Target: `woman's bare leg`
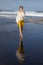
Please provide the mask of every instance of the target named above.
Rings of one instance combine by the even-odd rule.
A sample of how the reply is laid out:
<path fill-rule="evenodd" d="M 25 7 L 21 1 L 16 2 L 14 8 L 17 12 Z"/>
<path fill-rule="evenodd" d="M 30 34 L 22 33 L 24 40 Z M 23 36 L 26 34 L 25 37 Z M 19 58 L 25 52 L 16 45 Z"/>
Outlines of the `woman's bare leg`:
<path fill-rule="evenodd" d="M 22 26 L 20 24 L 19 28 L 20 36 L 23 37 L 22 32 Z"/>
<path fill-rule="evenodd" d="M 23 31 L 23 27 L 21 25 L 21 33 Z M 22 36 L 23 38 L 23 33 Z"/>

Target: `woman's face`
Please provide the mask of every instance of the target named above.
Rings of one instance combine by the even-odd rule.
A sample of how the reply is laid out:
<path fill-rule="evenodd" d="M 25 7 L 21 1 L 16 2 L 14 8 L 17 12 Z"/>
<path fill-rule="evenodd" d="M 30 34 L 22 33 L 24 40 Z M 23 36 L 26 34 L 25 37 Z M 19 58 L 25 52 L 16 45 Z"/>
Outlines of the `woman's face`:
<path fill-rule="evenodd" d="M 23 10 L 22 6 L 19 10 L 19 11 L 23 11 Z"/>

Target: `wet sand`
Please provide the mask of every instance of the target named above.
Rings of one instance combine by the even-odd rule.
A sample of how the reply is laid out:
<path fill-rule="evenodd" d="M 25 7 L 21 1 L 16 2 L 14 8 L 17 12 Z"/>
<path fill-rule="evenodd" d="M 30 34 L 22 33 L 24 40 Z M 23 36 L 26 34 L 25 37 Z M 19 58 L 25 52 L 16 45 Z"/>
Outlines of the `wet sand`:
<path fill-rule="evenodd" d="M 23 40 L 23 44 L 25 56 L 24 63 L 23 61 L 22 65 L 27 65 L 25 64 L 30 65 L 43 65 L 43 24 L 37 23 L 39 24 L 32 22 L 27 22 L 29 23 L 25 23 L 23 31 L 23 37 L 24 35 L 22 42 Z M 19 34 L 17 24 L 11 23 L 10 23 L 0 26 L 0 65 L 20 65 L 20 63 L 16 56 L 16 52 L 19 46 L 20 38 L 19 39 Z"/>

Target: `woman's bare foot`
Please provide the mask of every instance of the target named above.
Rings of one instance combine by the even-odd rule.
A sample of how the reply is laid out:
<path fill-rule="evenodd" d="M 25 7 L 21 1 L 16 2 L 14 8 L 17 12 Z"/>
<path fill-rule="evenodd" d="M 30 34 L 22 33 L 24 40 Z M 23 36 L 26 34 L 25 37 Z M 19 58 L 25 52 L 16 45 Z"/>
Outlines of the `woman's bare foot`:
<path fill-rule="evenodd" d="M 23 35 L 21 35 L 21 38 L 23 38 Z"/>
<path fill-rule="evenodd" d="M 21 38 L 21 35 L 18 36 Z"/>
<path fill-rule="evenodd" d="M 23 38 L 23 35 L 21 35 L 21 38 Z"/>
<path fill-rule="evenodd" d="M 19 35 L 21 39 L 22 37 L 23 39 L 23 35 Z"/>

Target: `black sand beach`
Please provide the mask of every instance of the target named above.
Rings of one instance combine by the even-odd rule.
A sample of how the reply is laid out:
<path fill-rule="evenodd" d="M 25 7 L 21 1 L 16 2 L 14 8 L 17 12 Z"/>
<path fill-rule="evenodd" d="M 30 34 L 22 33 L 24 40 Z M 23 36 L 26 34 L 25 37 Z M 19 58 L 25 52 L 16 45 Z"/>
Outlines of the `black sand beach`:
<path fill-rule="evenodd" d="M 24 53 L 25 54 L 24 62 L 22 63 L 22 65 L 43 65 L 43 23 L 28 22 L 28 23 L 25 23 L 25 25 L 24 24 L 23 35 L 24 36 L 22 41 L 23 41 Z M 0 65 L 20 65 L 20 63 L 19 60 L 17 59 L 17 57 L 16 57 L 16 52 L 19 46 L 19 42 L 21 41 L 19 40 L 19 32 L 18 32 L 18 27 L 17 27 L 17 24 L 13 22 L 13 23 L 11 22 L 9 23 L 9 21 L 12 21 L 8 19 L 3 19 L 4 18 L 0 19 Z M 1 21 L 4 21 L 4 22 L 1 22 Z M 5 24 L 4 22 L 6 22 Z M 15 21 L 15 20 L 14 20 Z"/>

